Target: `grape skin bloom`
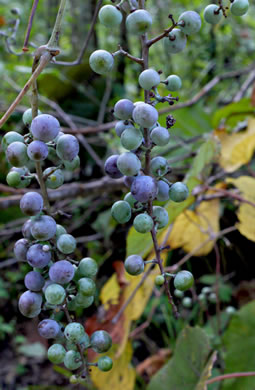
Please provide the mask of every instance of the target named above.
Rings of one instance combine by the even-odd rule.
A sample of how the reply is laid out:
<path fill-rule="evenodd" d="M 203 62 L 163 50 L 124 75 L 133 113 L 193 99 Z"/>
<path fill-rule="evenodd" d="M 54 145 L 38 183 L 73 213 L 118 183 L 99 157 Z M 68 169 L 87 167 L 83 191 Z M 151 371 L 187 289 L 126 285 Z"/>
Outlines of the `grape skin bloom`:
<path fill-rule="evenodd" d="M 57 119 L 51 115 L 45 114 L 41 114 L 36 117 L 32 120 L 31 127 L 31 133 L 33 134 L 34 138 L 41 141 L 46 142 L 52 141 L 58 134 L 60 130 L 60 125 Z"/>

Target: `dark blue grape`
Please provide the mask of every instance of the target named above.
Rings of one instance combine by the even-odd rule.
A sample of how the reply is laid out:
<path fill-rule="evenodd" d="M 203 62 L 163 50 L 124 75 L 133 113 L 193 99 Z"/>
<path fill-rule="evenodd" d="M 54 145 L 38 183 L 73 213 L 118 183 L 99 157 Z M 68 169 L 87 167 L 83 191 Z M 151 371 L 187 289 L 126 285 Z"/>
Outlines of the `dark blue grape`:
<path fill-rule="evenodd" d="M 105 173 L 112 178 L 115 179 L 122 177 L 123 175 L 119 170 L 117 166 L 117 162 L 119 155 L 112 155 L 105 161 L 104 170 L 105 168 Z"/>
<path fill-rule="evenodd" d="M 25 277 L 24 283 L 27 289 L 33 291 L 37 292 L 41 290 L 42 290 L 43 287 L 45 283 L 45 281 L 43 277 L 39 272 L 35 271 L 31 271 L 27 273 Z"/>
<path fill-rule="evenodd" d="M 45 319 L 38 324 L 38 331 L 41 337 L 48 339 L 55 338 L 57 338 L 56 337 L 60 331 L 60 326 L 55 320 L 49 319 Z"/>
<path fill-rule="evenodd" d="M 14 254 L 17 260 L 22 261 L 26 261 L 26 257 L 29 246 L 29 244 L 28 240 L 24 238 L 25 239 L 21 239 L 16 242 L 14 248 Z"/>
<path fill-rule="evenodd" d="M 165 182 L 163 180 L 159 180 L 158 183 L 158 189 L 157 200 L 161 202 L 165 202 L 165 201 L 169 200 L 169 185 Z"/>
<path fill-rule="evenodd" d="M 31 132 L 33 135 L 35 139 L 45 142 L 48 142 L 54 139 L 58 134 L 60 129 L 60 125 L 58 121 L 55 117 L 46 114 L 42 114 L 33 119 L 31 125 Z"/>
<path fill-rule="evenodd" d="M 145 203 L 151 200 L 155 199 L 156 195 L 157 195 L 158 191 L 157 183 L 155 179 L 149 176 L 143 175 L 145 176 L 140 176 L 136 177 L 131 186 L 131 192 L 134 198 L 138 201 L 142 203 Z"/>
<path fill-rule="evenodd" d="M 27 253 L 27 260 L 29 264 L 33 267 L 39 268 L 43 268 L 48 265 L 51 259 L 51 252 L 49 251 L 44 251 L 43 249 L 43 245 L 39 244 L 33 244 L 29 249 Z"/>
<path fill-rule="evenodd" d="M 21 211 L 25 214 L 31 216 L 38 214 L 42 211 L 43 205 L 43 199 L 41 195 L 35 192 L 28 192 L 21 198 L 20 205 Z"/>
<path fill-rule="evenodd" d="M 39 293 L 32 292 L 30 291 L 26 291 L 20 296 L 19 301 L 19 309 L 20 311 L 25 317 L 32 318 L 36 317 L 41 311 L 42 297 Z"/>
<path fill-rule="evenodd" d="M 51 280 L 55 283 L 60 284 L 64 284 L 68 283 L 73 279 L 74 275 L 74 268 L 72 264 L 69 261 L 65 260 L 60 260 L 62 261 L 58 261 L 51 266 L 49 272 L 49 276 Z"/>
<path fill-rule="evenodd" d="M 27 149 L 27 153 L 30 159 L 34 161 L 42 161 L 46 159 L 48 155 L 48 147 L 45 143 L 41 141 L 35 140 L 30 143 Z"/>

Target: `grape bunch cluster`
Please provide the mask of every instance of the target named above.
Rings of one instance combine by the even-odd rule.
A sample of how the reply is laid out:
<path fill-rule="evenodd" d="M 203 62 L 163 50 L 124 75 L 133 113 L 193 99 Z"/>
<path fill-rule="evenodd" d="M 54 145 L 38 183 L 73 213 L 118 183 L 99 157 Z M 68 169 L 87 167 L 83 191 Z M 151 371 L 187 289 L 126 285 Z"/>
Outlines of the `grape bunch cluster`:
<path fill-rule="evenodd" d="M 71 257 L 76 248 L 76 240 L 62 225 L 58 225 L 45 206 L 44 198 L 37 192 L 31 191 L 24 194 L 20 202 L 20 209 L 29 218 L 24 224 L 22 229 L 23 237 L 16 242 L 14 248 L 15 257 L 20 261 L 25 261 L 33 268 L 25 276 L 24 284 L 27 289 L 19 298 L 19 310 L 26 317 L 33 318 L 41 314 L 43 318 L 38 324 L 38 332 L 43 338 L 56 340 L 48 350 L 48 359 L 55 364 L 63 363 L 68 370 L 75 370 L 84 365 L 84 354 L 89 347 L 98 353 L 105 353 L 111 348 L 112 342 L 110 335 L 103 330 L 96 331 L 89 337 L 84 328 L 80 323 L 72 321 L 69 312 L 87 308 L 92 305 L 96 290 L 95 279 L 98 269 L 97 263 L 91 257 L 84 258 L 78 263 Z M 29 133 L 23 136 L 16 132 L 9 132 L 2 138 L 2 146 L 5 151 L 9 163 L 13 166 L 7 176 L 7 183 L 16 188 L 23 188 L 29 185 L 33 178 L 38 178 L 36 174 L 31 173 L 27 166 L 48 159 L 56 159 L 61 163 L 57 166 L 46 168 L 43 173 L 43 179 L 47 187 L 53 189 L 59 188 L 64 183 L 64 176 L 63 169 L 74 170 L 79 166 L 79 144 L 75 136 L 61 133 L 59 121 L 51 115 L 40 114 L 32 120 L 31 108 L 23 114 L 24 124 L 30 129 Z M 96 364 L 101 371 L 109 371 L 112 366 L 112 360 L 106 356 L 102 356 Z M 67 314 L 68 323 L 65 327 L 55 318 L 60 309 Z M 91 363 L 85 363 L 86 367 Z"/>

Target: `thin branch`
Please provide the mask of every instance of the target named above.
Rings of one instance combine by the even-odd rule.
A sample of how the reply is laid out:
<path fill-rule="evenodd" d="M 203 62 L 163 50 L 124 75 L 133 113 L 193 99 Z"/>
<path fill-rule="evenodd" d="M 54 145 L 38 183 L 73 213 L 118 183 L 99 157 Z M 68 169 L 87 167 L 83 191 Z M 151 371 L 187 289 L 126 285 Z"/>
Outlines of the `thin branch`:
<path fill-rule="evenodd" d="M 27 29 L 24 42 L 23 48 L 22 50 L 26 52 L 27 51 L 29 50 L 27 46 L 28 46 L 29 39 L 32 27 L 34 17 L 39 1 L 40 0 L 34 0 L 32 8 L 30 14 Z"/>
<path fill-rule="evenodd" d="M 125 56 L 134 62 L 139 63 L 137 64 L 143 65 L 144 63 L 144 59 L 132 56 L 131 54 L 127 52 L 119 46 L 119 50 L 111 54 L 114 56 L 114 57 L 118 55 L 123 55 Z"/>
<path fill-rule="evenodd" d="M 99 0 L 97 3 L 93 17 L 91 23 L 90 28 L 86 37 L 83 45 L 79 55 L 78 55 L 77 59 L 71 62 L 59 61 L 54 61 L 55 64 L 65 66 L 73 66 L 78 65 L 80 64 L 85 53 L 88 47 L 89 42 L 92 36 L 97 19 L 98 13 L 103 2 L 103 0 Z"/>
<path fill-rule="evenodd" d="M 216 76 L 209 82 L 193 97 L 189 100 L 183 103 L 179 103 L 179 104 L 164 108 L 159 111 L 160 115 L 168 112 L 177 110 L 182 108 L 189 107 L 195 104 L 196 103 L 203 97 L 210 92 L 211 89 L 215 87 L 218 83 L 226 79 L 234 78 L 242 75 L 246 74 L 254 69 L 255 64 L 253 61 L 253 63 L 246 67 L 238 70 L 225 73 L 221 75 Z"/>
<path fill-rule="evenodd" d="M 255 376 L 255 372 L 240 372 L 238 373 L 234 373 L 221 375 L 208 380 L 206 383 L 206 385 L 207 385 L 220 381 L 227 379 L 236 378 L 247 377 L 251 376 Z"/>
<path fill-rule="evenodd" d="M 233 100 L 233 102 L 237 102 L 241 100 L 244 96 L 249 87 L 254 83 L 255 79 L 255 70 L 253 70 L 248 76 L 247 78 L 243 84 L 240 89 L 235 96 Z"/>
<path fill-rule="evenodd" d="M 48 48 L 57 48 L 59 41 L 61 29 L 61 27 L 63 20 L 64 13 L 66 5 L 66 0 L 60 0 L 60 4 L 58 10 L 57 16 L 56 19 L 51 36 L 47 45 Z"/>
<path fill-rule="evenodd" d="M 163 33 L 147 41 L 147 46 L 149 47 L 151 46 L 168 35 L 177 25 L 177 23 L 175 23 L 174 20 L 172 26 L 167 29 L 165 29 Z"/>

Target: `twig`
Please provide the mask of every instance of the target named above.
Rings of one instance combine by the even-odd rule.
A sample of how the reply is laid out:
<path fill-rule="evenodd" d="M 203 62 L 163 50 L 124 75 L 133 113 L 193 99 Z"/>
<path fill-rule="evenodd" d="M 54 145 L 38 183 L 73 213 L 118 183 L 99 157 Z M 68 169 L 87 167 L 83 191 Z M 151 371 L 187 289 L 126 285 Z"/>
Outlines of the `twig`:
<path fill-rule="evenodd" d="M 236 378 L 241 377 L 239 378 L 244 377 L 255 376 L 255 372 L 240 372 L 238 373 L 234 373 L 221 375 L 208 380 L 206 383 L 206 385 L 207 385 L 220 381 L 227 379 Z"/>
<path fill-rule="evenodd" d="M 137 292 L 144 282 L 154 267 L 154 265 L 151 265 L 143 275 L 141 279 L 133 291 L 123 305 L 118 312 L 113 318 L 111 322 L 113 323 L 111 324 L 116 324 L 127 307 L 133 299 Z"/>
<path fill-rule="evenodd" d="M 105 115 L 106 107 L 110 97 L 112 89 L 112 78 L 110 77 L 109 76 L 106 80 L 106 85 L 104 93 L 104 95 L 101 102 L 99 111 L 97 121 L 98 124 L 102 124 Z"/>
<path fill-rule="evenodd" d="M 220 303 L 219 294 L 220 276 L 220 254 L 218 246 L 216 242 L 214 244 L 214 248 L 216 259 L 216 282 L 215 286 L 216 300 L 216 305 L 217 323 L 218 333 L 220 337 L 221 327 L 221 320 Z"/>
<path fill-rule="evenodd" d="M 103 2 L 103 0 L 99 0 L 97 3 L 93 17 L 91 23 L 90 28 L 86 37 L 83 45 L 79 55 L 78 55 L 77 59 L 71 62 L 59 61 L 54 61 L 55 64 L 65 66 L 73 66 L 78 65 L 80 64 L 85 53 L 88 47 L 89 42 L 92 36 L 97 19 L 98 13 Z"/>
<path fill-rule="evenodd" d="M 254 83 L 255 79 L 255 70 L 253 70 L 248 76 L 244 83 L 243 84 L 240 89 L 235 96 L 233 100 L 233 102 L 237 102 L 241 100 L 250 86 Z"/>
<path fill-rule="evenodd" d="M 209 243 L 212 239 L 210 236 L 209 238 L 204 241 L 187 254 L 179 261 L 173 265 L 170 266 L 165 269 L 166 270 L 170 272 L 174 272 L 179 268 L 185 263 L 202 248 Z M 234 226 L 233 226 L 225 229 L 224 229 L 216 234 L 214 239 L 215 241 L 224 235 L 225 235 L 234 231 L 238 229 Z"/>
<path fill-rule="evenodd" d="M 141 65 L 145 64 L 144 63 L 144 59 L 142 58 L 135 57 L 133 56 L 129 53 L 124 50 L 119 46 L 119 50 L 115 52 L 112 53 L 112 54 L 114 57 L 120 54 L 125 56 L 131 60 Z"/>
<path fill-rule="evenodd" d="M 168 35 L 177 25 L 177 23 L 175 23 L 174 20 L 172 26 L 167 29 L 165 29 L 163 33 L 150 40 L 147 41 L 147 46 L 149 47 L 151 46 Z"/>
<path fill-rule="evenodd" d="M 24 42 L 23 48 L 22 50 L 26 52 L 26 51 L 30 50 L 27 47 L 29 40 L 30 35 L 32 27 L 32 25 L 34 17 L 39 1 L 40 0 L 34 0 L 32 8 L 30 14 L 27 29 Z"/>
<path fill-rule="evenodd" d="M 159 113 L 162 114 L 172 111 L 191 106 L 198 102 L 200 99 L 210 92 L 211 89 L 215 87 L 218 83 L 226 79 L 233 78 L 246 74 L 252 70 L 254 69 L 255 64 L 253 61 L 253 63 L 246 67 L 238 70 L 232 71 L 216 76 L 209 82 L 194 96 L 189 100 L 183 103 L 180 103 L 176 105 L 170 106 L 167 107 L 160 110 Z"/>

